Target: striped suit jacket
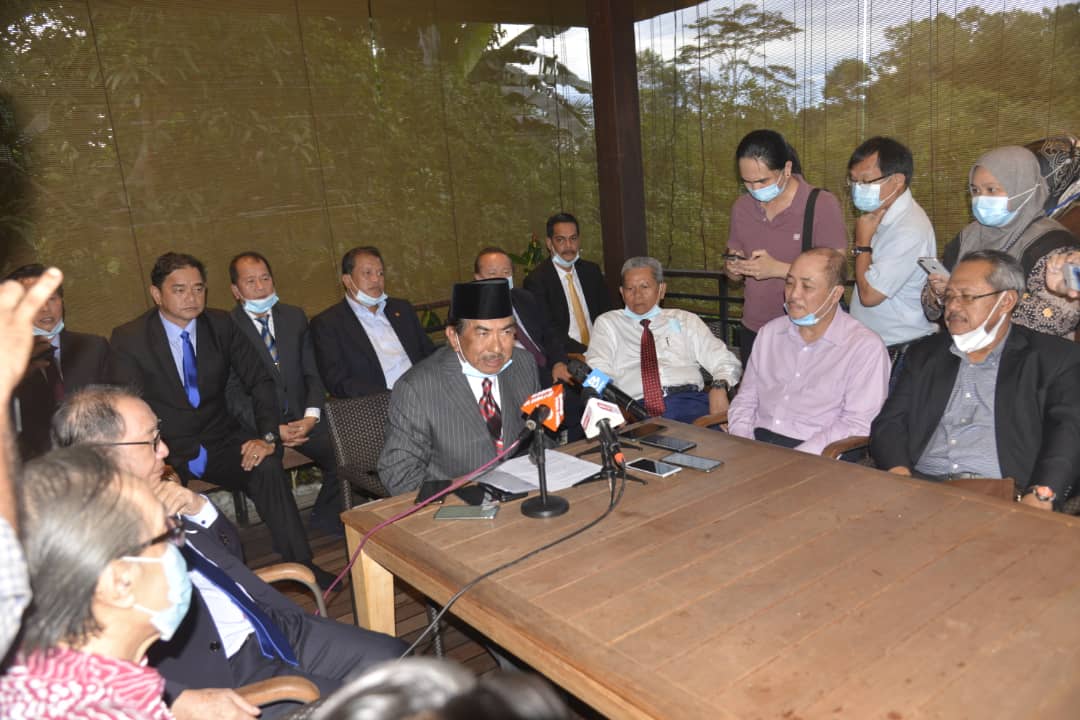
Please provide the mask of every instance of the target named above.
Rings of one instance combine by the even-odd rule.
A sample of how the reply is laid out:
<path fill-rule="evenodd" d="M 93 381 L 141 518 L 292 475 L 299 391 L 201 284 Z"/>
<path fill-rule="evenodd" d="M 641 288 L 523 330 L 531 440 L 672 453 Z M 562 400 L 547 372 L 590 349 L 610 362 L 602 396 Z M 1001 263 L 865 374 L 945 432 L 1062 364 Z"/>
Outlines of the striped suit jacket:
<path fill-rule="evenodd" d="M 395 383 L 391 397 L 385 443 L 378 464 L 379 478 L 392 495 L 415 491 L 425 481 L 451 480 L 474 469 L 496 456 L 495 447 L 455 352 L 448 346 L 443 346 L 434 354 L 413 367 Z M 520 408 L 526 398 L 539 389 L 536 365 L 531 355 L 521 348 L 514 348 L 512 364 L 499 375 L 500 406 L 502 411 L 504 441 L 511 442 L 525 426 Z"/>

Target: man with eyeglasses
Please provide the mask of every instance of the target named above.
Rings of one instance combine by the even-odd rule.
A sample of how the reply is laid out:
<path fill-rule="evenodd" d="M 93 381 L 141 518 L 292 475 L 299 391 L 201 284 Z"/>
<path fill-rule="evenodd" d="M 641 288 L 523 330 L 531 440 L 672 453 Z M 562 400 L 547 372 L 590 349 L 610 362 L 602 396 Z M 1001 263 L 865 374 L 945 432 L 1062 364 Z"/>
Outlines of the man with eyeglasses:
<path fill-rule="evenodd" d="M 856 291 L 852 294 L 850 315 L 880 335 L 887 347 L 894 367 L 900 364 L 905 350 L 911 342 L 937 331 L 937 325 L 927 320 L 922 309 L 920 295 L 926 276 L 918 264 L 918 258 L 936 256 L 935 232 L 929 218 L 912 196 L 910 185 L 913 172 L 913 156 L 908 148 L 894 139 L 880 136 L 868 139 L 855 149 L 849 161 L 847 182 L 853 203 L 861 214 L 855 222 L 853 251 Z"/>
<path fill-rule="evenodd" d="M 128 391 L 116 387 L 94 386 L 75 394 L 62 404 L 53 420 L 53 437 L 57 446 L 88 445 L 106 448 L 118 465 L 151 488 L 169 514 L 181 516 L 187 546 L 184 550 L 194 591 L 191 610 L 170 641 L 156 643 L 148 652 L 149 661 L 166 679 L 165 695 L 178 720 L 245 718 L 259 712 L 230 689 L 278 675 L 303 675 L 316 684 L 323 695 L 333 691 L 356 670 L 399 657 L 406 646 L 388 636 L 311 615 L 258 578 L 243 562 L 237 529 L 207 498 L 163 477 L 169 449 L 158 428 L 158 419 L 149 405 Z M 270 717 L 296 707 L 286 703 L 264 708 L 261 718 Z M 268 622 L 274 628 L 260 633 L 255 624 Z M 236 589 L 256 605 L 252 610 Z"/>
<path fill-rule="evenodd" d="M 878 467 L 894 473 L 936 481 L 970 478 L 1013 478 L 1020 502 L 1045 510 L 1058 509 L 1073 494 L 1080 470 L 1080 345 L 1011 323 L 1012 313 L 1025 289 L 1025 274 L 1018 260 L 1001 251 L 987 250 L 968 254 L 955 266 L 944 295 L 944 317 L 948 332 L 923 339 L 911 345 L 895 388 L 871 427 L 871 452 Z"/>

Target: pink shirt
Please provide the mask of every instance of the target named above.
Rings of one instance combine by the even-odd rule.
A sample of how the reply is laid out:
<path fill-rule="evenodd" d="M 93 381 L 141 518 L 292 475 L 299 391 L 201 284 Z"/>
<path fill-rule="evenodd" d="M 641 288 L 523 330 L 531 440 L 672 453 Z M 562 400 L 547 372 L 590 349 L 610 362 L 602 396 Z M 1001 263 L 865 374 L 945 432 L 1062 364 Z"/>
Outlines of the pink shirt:
<path fill-rule="evenodd" d="M 153 668 L 99 655 L 72 650 L 57 649 L 48 653 L 34 653 L 9 669 L 0 680 L 0 717 L 12 720 L 173 720 L 173 716 L 163 701 L 164 680 Z"/>
<path fill-rule="evenodd" d="M 775 259 L 789 264 L 802 252 L 802 232 L 807 199 L 812 188 L 800 175 L 792 175 L 800 181 L 796 193 L 790 206 L 768 222 L 761 204 L 749 194 L 741 195 L 732 206 L 728 250 L 741 252 L 748 258 L 754 250 L 764 249 Z M 780 278 L 757 280 L 746 277 L 744 290 L 743 325 L 756 333 L 767 322 L 783 315 L 783 299 L 784 280 Z M 812 239 L 814 247 L 828 247 L 845 251 L 847 244 L 847 235 L 839 202 L 833 194 L 823 190 L 818 196 L 815 207 Z"/>
<path fill-rule="evenodd" d="M 886 399 L 890 372 L 890 362 L 885 346 L 878 335 L 838 308 L 832 321 L 822 337 L 809 345 L 786 316 L 769 321 L 760 331 L 736 397 L 731 402 L 728 415 L 730 434 L 753 439 L 756 426 L 803 442 L 796 449 L 817 455 L 830 443 L 850 436 L 869 435 L 870 426 Z"/>

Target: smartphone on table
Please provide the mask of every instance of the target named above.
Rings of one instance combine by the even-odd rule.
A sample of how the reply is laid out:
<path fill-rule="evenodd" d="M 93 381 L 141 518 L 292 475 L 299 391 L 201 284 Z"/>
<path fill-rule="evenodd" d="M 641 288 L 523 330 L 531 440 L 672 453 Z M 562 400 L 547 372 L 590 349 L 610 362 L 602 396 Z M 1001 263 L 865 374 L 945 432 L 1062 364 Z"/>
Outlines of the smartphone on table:
<path fill-rule="evenodd" d="M 684 453 L 676 452 L 663 457 L 661 461 L 685 467 L 707 473 L 722 465 L 723 461 L 703 457 Z"/>
<path fill-rule="evenodd" d="M 647 458 L 639 458 L 627 463 L 627 468 L 662 478 L 667 477 L 681 471 L 681 468 L 675 465 Z"/>

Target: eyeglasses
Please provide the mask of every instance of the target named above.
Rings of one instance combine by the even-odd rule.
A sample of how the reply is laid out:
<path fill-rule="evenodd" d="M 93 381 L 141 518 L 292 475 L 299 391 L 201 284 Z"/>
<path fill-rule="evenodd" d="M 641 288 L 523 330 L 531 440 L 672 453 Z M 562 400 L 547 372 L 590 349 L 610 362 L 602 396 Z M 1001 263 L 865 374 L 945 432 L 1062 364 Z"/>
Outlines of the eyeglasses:
<path fill-rule="evenodd" d="M 872 185 L 882 183 L 886 180 L 891 177 L 892 173 L 883 175 L 875 179 L 867 181 L 860 181 L 854 180 L 850 177 L 845 178 L 845 182 L 848 188 L 851 188 L 856 185 Z"/>
<path fill-rule="evenodd" d="M 996 290 L 990 292 L 974 295 L 963 293 L 954 293 L 946 292 L 943 296 L 943 305 L 947 305 L 953 302 L 955 302 L 962 306 L 969 306 L 976 300 L 998 294 L 1003 291 Z"/>
<path fill-rule="evenodd" d="M 150 440 L 142 441 L 114 442 L 100 442 L 94 444 L 100 446 L 130 446 L 149 445 L 154 453 L 158 451 L 161 441 L 161 434 L 160 430 L 156 430 L 154 434 Z"/>
<path fill-rule="evenodd" d="M 164 542 L 169 542 L 179 548 L 184 546 L 186 537 L 182 521 L 179 515 L 166 516 L 166 524 L 167 528 L 165 532 L 147 541 L 136 546 L 124 554 L 124 556 L 138 557 L 144 551 L 154 545 Z"/>

